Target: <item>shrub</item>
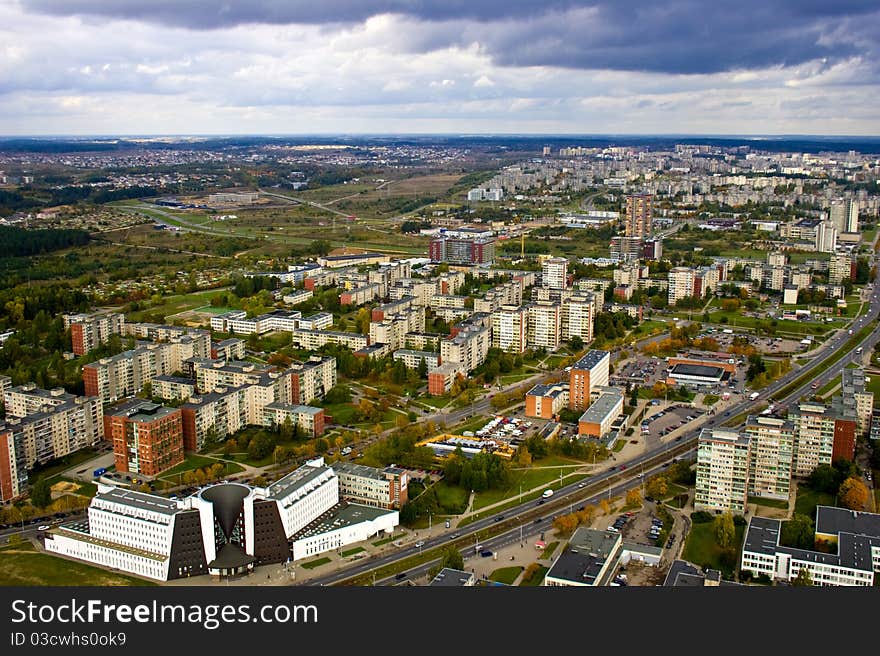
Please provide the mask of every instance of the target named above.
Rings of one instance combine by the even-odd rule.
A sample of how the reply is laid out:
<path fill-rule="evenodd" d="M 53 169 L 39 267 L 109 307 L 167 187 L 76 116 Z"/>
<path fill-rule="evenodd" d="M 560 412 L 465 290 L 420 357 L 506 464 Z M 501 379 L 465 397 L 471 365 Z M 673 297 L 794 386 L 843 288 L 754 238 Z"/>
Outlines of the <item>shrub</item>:
<path fill-rule="evenodd" d="M 693 523 L 705 523 L 712 522 L 714 518 L 709 512 L 705 511 L 696 511 L 691 514 L 691 519 Z"/>

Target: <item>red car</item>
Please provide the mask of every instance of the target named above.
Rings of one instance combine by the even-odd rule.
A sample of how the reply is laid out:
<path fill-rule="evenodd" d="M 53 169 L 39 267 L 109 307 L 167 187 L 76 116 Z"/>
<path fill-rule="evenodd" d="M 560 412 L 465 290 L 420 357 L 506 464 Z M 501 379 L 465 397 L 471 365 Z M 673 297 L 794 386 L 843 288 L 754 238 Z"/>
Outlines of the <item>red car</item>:
<path fill-rule="evenodd" d="M 627 469 L 626 468 L 626 465 L 620 465 L 620 469 L 623 470 Z"/>

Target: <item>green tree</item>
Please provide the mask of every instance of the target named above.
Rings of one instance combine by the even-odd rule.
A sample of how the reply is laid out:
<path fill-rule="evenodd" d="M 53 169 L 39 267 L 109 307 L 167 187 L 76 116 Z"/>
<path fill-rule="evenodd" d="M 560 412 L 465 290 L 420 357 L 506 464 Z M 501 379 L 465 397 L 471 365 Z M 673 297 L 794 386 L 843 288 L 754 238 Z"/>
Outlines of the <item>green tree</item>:
<path fill-rule="evenodd" d="M 44 508 L 52 502 L 51 493 L 51 487 L 47 479 L 40 477 L 31 488 L 31 502 L 35 507 Z"/>
<path fill-rule="evenodd" d="M 717 544 L 724 549 L 733 546 L 735 539 L 735 528 L 732 514 L 729 512 L 714 518 L 714 531 Z"/>
<path fill-rule="evenodd" d="M 427 362 L 425 358 L 421 358 L 418 365 L 417 372 L 418 375 L 421 380 L 427 379 L 428 371 L 428 367 Z"/>
<path fill-rule="evenodd" d="M 791 519 L 782 523 L 780 538 L 780 543 L 786 546 L 811 550 L 815 548 L 815 529 L 813 521 L 809 516 L 798 513 L 794 513 Z"/>

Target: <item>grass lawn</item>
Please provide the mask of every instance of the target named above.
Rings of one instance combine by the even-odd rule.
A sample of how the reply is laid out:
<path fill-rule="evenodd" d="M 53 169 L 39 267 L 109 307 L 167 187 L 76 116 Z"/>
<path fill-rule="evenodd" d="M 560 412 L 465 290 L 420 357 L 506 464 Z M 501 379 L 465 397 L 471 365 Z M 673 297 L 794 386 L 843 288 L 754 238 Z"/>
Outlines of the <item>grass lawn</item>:
<path fill-rule="evenodd" d="M 723 549 L 716 543 L 714 531 L 714 522 L 706 522 L 704 523 L 693 523 L 683 553 L 683 559 L 705 568 L 710 568 L 730 573 L 730 569 L 722 567 L 720 557 Z M 735 526 L 736 534 L 734 542 L 737 553 L 736 562 L 739 562 L 745 526 Z"/>
<path fill-rule="evenodd" d="M 867 380 L 866 387 L 867 391 L 874 392 L 874 407 L 880 407 L 880 376 L 876 375 L 866 375 Z"/>
<path fill-rule="evenodd" d="M 389 543 L 395 539 L 396 538 L 392 535 L 387 537 L 371 543 L 372 545 L 377 547 Z"/>
<path fill-rule="evenodd" d="M 794 512 L 806 515 L 815 520 L 816 505 L 825 505 L 832 506 L 836 505 L 836 496 L 828 493 L 813 490 L 804 484 L 798 486 Z"/>
<path fill-rule="evenodd" d="M 324 406 L 325 414 L 332 417 L 332 423 L 340 425 L 350 425 L 354 423 L 358 412 L 356 407 L 350 403 L 337 403 Z"/>
<path fill-rule="evenodd" d="M 157 584 L 150 581 L 38 552 L 31 543 L 23 543 L 19 545 L 3 547 L 0 551 L 0 586 L 152 586 Z"/>
<path fill-rule="evenodd" d="M 519 586 L 537 586 L 541 585 L 549 568 L 544 566 L 539 566 L 534 572 L 532 576 L 528 578 L 524 578 L 520 581 Z"/>
<path fill-rule="evenodd" d="M 365 551 L 365 547 L 356 547 L 346 551 L 341 551 L 340 554 L 341 557 L 347 557 Z"/>
<path fill-rule="evenodd" d="M 215 464 L 219 462 L 226 465 L 225 474 L 232 474 L 244 471 L 244 467 L 228 462 L 223 462 L 214 458 L 196 454 L 189 454 L 182 463 L 162 473 L 159 478 L 170 479 L 186 471 L 202 468 Z"/>
<path fill-rule="evenodd" d="M 525 372 L 527 373 L 504 375 L 500 376 L 500 380 L 502 384 L 506 385 L 523 381 L 534 376 L 538 371 Z"/>
<path fill-rule="evenodd" d="M 754 496 L 748 496 L 748 503 L 752 503 L 763 506 L 780 509 L 788 509 L 788 502 L 784 500 L 771 499 Z"/>
<path fill-rule="evenodd" d="M 302 567 L 306 569 L 312 569 L 328 563 L 332 560 L 328 557 L 322 557 L 315 560 L 309 561 L 301 564 Z"/>
<path fill-rule="evenodd" d="M 141 321 L 145 316 L 159 313 L 166 316 L 197 308 L 202 308 L 206 305 L 209 305 L 211 297 L 216 296 L 224 291 L 221 289 L 212 289 L 181 295 L 173 295 L 165 297 L 160 304 L 128 314 L 126 318 L 131 317 L 130 321 Z"/>
<path fill-rule="evenodd" d="M 466 431 L 470 431 L 475 432 L 487 424 L 488 424 L 491 419 L 480 415 L 479 417 L 475 417 L 463 423 L 456 426 L 450 430 L 450 433 L 455 434 L 461 434 Z"/>
<path fill-rule="evenodd" d="M 462 514 L 467 506 L 469 491 L 457 486 L 453 486 L 448 484 L 443 481 L 440 481 L 434 485 L 441 508 L 451 514 Z"/>
<path fill-rule="evenodd" d="M 524 496 L 530 489 L 554 483 L 557 488 L 561 472 L 565 484 L 572 482 L 566 476 L 577 469 L 573 467 L 565 467 L 560 465 L 577 465 L 578 461 L 559 457 L 551 456 L 534 461 L 531 468 L 511 470 L 510 483 L 506 489 L 487 490 L 476 494 L 473 505 L 473 510 L 477 510 L 512 497 L 518 497 L 521 488 Z"/>
<path fill-rule="evenodd" d="M 490 580 L 508 585 L 512 585 L 524 568 L 520 566 L 513 566 L 511 567 L 505 567 L 494 570 L 489 576 Z"/>
<path fill-rule="evenodd" d="M 615 452 L 619 452 L 624 448 L 626 444 L 626 440 L 624 439 L 618 439 L 615 444 L 613 448 L 614 453 Z"/>
<path fill-rule="evenodd" d="M 446 396 L 434 396 L 426 395 L 419 398 L 417 402 L 420 404 L 429 406 L 437 409 L 441 409 L 447 405 L 451 400 Z"/>
<path fill-rule="evenodd" d="M 44 466 L 31 470 L 29 474 L 29 483 L 32 484 L 38 479 L 43 477 L 50 479 L 57 477 L 64 471 L 76 465 L 96 457 L 99 454 L 94 450 L 90 448 L 86 448 L 67 455 L 61 458 L 49 462 Z"/>
<path fill-rule="evenodd" d="M 559 543 L 558 541 L 553 541 L 546 545 L 542 553 L 542 559 L 550 559 L 553 555 L 553 554 Z"/>

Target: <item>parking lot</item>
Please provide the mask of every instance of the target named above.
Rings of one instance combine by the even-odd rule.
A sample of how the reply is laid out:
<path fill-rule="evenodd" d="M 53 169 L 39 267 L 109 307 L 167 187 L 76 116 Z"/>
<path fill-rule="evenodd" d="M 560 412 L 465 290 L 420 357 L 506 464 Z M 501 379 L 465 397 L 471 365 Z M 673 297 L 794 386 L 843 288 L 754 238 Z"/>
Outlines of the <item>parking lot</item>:
<path fill-rule="evenodd" d="M 811 347 L 801 344 L 799 340 L 777 337 L 766 337 L 749 334 L 739 333 L 730 334 L 718 331 L 711 333 L 706 333 L 699 335 L 702 337 L 709 337 L 717 341 L 721 350 L 726 350 L 731 347 L 734 337 L 747 338 L 750 344 L 756 348 L 759 352 L 767 354 L 782 353 L 796 353 L 811 348 Z"/>
<path fill-rule="evenodd" d="M 666 363 L 663 359 L 655 357 L 647 358 L 642 357 L 627 360 L 623 365 L 616 365 L 614 374 L 610 378 L 610 382 L 624 384 L 628 382 L 649 387 L 657 381 L 665 380 L 666 375 Z"/>
<path fill-rule="evenodd" d="M 662 437 L 676 429 L 704 415 L 706 411 L 683 405 L 674 405 L 661 410 L 643 420 L 640 430 L 642 435 L 646 440 L 647 449 L 658 443 Z"/>

